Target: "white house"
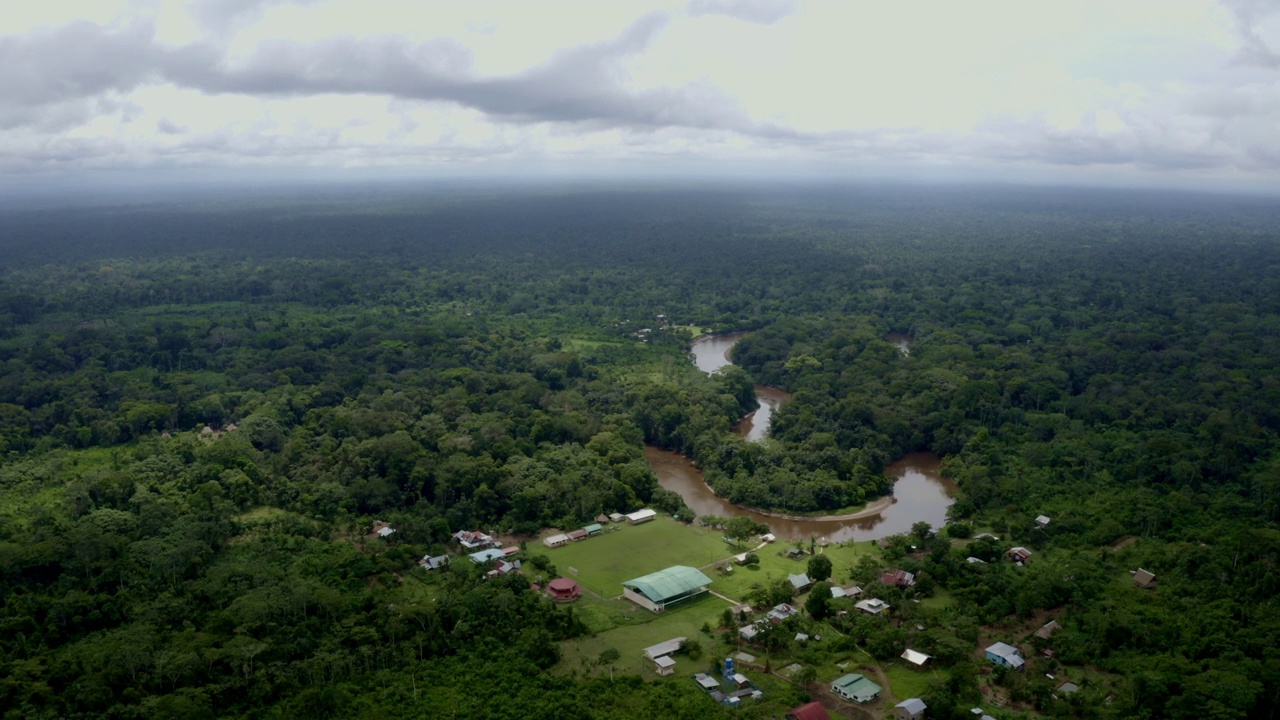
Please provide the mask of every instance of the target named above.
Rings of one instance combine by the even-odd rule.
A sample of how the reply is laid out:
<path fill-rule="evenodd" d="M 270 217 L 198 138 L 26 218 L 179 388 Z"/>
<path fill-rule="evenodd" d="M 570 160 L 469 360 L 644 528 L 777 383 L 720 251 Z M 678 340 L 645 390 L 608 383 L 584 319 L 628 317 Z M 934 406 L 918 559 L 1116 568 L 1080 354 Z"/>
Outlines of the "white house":
<path fill-rule="evenodd" d="M 656 518 L 657 514 L 654 510 L 646 508 L 625 515 L 627 524 L 635 525 L 650 521 Z"/>
<path fill-rule="evenodd" d="M 903 659 L 916 666 L 922 666 L 932 657 L 928 655 L 908 648 L 899 656 Z"/>
<path fill-rule="evenodd" d="M 881 615 L 887 613 L 890 608 L 884 601 L 878 598 L 870 598 L 855 603 L 855 608 L 867 614 L 874 615 Z"/>

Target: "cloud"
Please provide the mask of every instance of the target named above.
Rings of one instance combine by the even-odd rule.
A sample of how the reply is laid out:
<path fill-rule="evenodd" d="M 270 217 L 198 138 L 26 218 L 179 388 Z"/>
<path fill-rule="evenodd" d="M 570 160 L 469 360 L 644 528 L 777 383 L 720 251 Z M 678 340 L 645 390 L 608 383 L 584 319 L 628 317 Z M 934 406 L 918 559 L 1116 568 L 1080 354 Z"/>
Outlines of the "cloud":
<path fill-rule="evenodd" d="M 231 60 L 207 43 L 166 49 L 155 42 L 153 28 L 145 24 L 115 29 L 80 22 L 34 38 L 0 38 L 0 62 L 7 68 L 0 77 L 0 93 L 11 101 L 8 111 L 0 112 L 0 126 L 15 127 L 55 116 L 48 108 L 67 102 L 80 101 L 82 112 L 61 122 L 85 117 L 91 97 L 128 91 L 144 83 L 165 81 L 210 93 L 228 93 L 273 97 L 300 96 L 320 93 L 385 95 L 397 99 L 455 103 L 510 122 L 580 123 L 598 127 L 653 128 L 679 126 L 785 137 L 787 129 L 753 122 L 734 100 L 707 84 L 630 90 L 621 62 L 645 51 L 670 20 L 666 14 L 656 13 L 641 17 L 612 39 L 565 50 L 527 71 L 507 76 L 485 77 L 474 74 L 468 49 L 448 39 L 414 43 L 396 36 L 330 38 L 311 43 L 273 42 L 256 48 L 247 58 Z M 224 3 L 243 13 L 244 2 Z"/>
<path fill-rule="evenodd" d="M 114 29 L 83 22 L 79 22 L 25 36 L 0 37 L 0 97 L 5 98 L 0 114 L 0 127 L 6 128 L 52 120 L 57 127 L 70 115 L 77 116 L 76 110 L 88 111 L 87 102 L 93 97 L 112 91 L 129 90 L 156 74 L 158 62 L 150 28 L 144 25 Z"/>
<path fill-rule="evenodd" d="M 260 17 L 268 7 L 280 5 L 314 5 L 322 0 L 200 0 L 191 5 L 190 10 L 191 14 L 204 28 L 219 33 L 245 25 Z"/>
<path fill-rule="evenodd" d="M 795 13 L 798 7 L 798 0 L 692 0 L 687 8 L 690 16 L 713 15 L 722 15 L 732 17 L 746 22 L 764 25 L 771 25 Z"/>
<path fill-rule="evenodd" d="M 623 2 L 597 5 L 573 19 L 497 2 L 479 10 L 461 6 L 400 14 L 342 0 L 303 10 L 312 0 L 139 0 L 113 18 L 48 25 L 32 21 L 21 34 L 0 37 L 0 172 L 38 167 L 175 166 L 186 164 L 337 166 L 437 163 L 528 162 L 531 166 L 663 162 L 695 167 L 717 162 L 857 167 L 1000 165 L 1107 172 L 1123 168 L 1189 175 L 1215 169 L 1280 175 L 1280 75 L 1280 6 L 1268 0 L 1186 0 L 1162 10 L 1081 0 L 1047 5 L 1054 19 L 980 0 L 971 8 L 919 0 L 944 21 L 912 30 L 907 10 L 888 5 L 717 0 L 665 0 L 665 10 L 646 14 Z"/>
<path fill-rule="evenodd" d="M 1280 51 L 1275 50 L 1264 35 L 1263 27 L 1267 19 L 1280 14 L 1280 8 L 1271 0 L 1223 0 L 1224 5 L 1234 13 L 1237 31 L 1241 38 L 1242 44 L 1237 58 L 1241 64 L 1271 69 L 1280 69 Z"/>

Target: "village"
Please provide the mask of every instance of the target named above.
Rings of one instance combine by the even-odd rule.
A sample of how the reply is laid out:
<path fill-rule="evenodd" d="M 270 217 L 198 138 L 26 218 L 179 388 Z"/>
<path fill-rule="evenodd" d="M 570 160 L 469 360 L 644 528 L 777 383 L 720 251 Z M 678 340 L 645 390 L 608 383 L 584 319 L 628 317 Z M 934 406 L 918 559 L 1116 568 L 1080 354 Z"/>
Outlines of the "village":
<path fill-rule="evenodd" d="M 960 638 L 947 636 L 946 614 L 955 599 L 941 588 L 923 592 L 914 573 L 891 565 L 889 557 L 915 551 L 913 536 L 897 536 L 874 542 L 784 542 L 765 532 L 736 544 L 715 529 L 689 525 L 646 508 L 631 513 L 602 515 L 578 529 L 545 531 L 536 539 L 501 538 L 478 530 L 456 531 L 446 553 L 425 555 L 419 562 L 425 584 L 456 561 L 474 564 L 488 577 L 522 572 L 532 588 L 557 603 L 571 604 L 592 634 L 562 643 L 562 658 L 555 671 L 576 675 L 625 674 L 693 683 L 713 702 L 735 707 L 743 703 L 773 703 L 784 717 L 800 720 L 841 717 L 921 720 L 929 715 L 922 695 L 932 682 L 946 682 Z M 980 666 L 989 707 L 972 707 L 974 720 L 997 720 L 1011 703 L 994 680 L 1007 672 L 1043 673 L 1061 698 L 1078 691 L 1086 673 L 1069 671 L 1054 659 L 1053 641 L 1057 620 L 1037 617 L 1036 621 L 982 629 L 981 640 L 962 652 Z M 955 552 L 984 547 L 986 559 L 969 554 L 964 562 L 975 567 L 998 561 L 1020 569 L 1033 562 L 1034 551 L 984 532 L 951 544 Z M 871 653 L 849 633 L 850 627 L 892 628 L 902 646 Z M 1140 568 L 1130 573 L 1133 587 L 1154 588 L 1155 576 Z M 390 542 L 396 530 L 378 521 L 368 537 Z M 1034 527 L 1045 529 L 1052 520 L 1038 515 Z M 942 659 L 932 654 L 942 644 L 948 648 Z"/>

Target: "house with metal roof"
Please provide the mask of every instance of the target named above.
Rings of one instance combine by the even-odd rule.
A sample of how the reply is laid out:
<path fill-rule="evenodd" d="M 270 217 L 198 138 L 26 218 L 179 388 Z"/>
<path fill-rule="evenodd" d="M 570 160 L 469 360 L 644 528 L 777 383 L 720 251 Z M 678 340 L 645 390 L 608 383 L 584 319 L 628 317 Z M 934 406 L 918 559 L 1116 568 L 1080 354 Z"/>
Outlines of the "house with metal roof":
<path fill-rule="evenodd" d="M 598 522 L 596 523 L 589 524 L 581 528 L 590 536 L 599 535 L 603 530 L 603 526 Z"/>
<path fill-rule="evenodd" d="M 870 598 L 855 603 L 855 608 L 867 614 L 874 615 L 882 615 L 887 613 L 890 608 L 884 601 L 878 598 Z"/>
<path fill-rule="evenodd" d="M 582 592 L 581 588 L 577 582 L 572 579 L 563 577 L 551 580 L 547 585 L 547 593 L 554 600 L 558 602 L 572 602 L 577 600 L 581 596 Z"/>
<path fill-rule="evenodd" d="M 887 586 L 895 586 L 903 588 L 909 587 L 915 584 L 915 574 L 895 568 L 887 571 L 881 575 L 881 583 Z"/>
<path fill-rule="evenodd" d="M 486 548 L 497 544 L 491 536 L 479 531 L 459 531 L 454 533 L 453 538 L 463 547 L 467 549 Z"/>
<path fill-rule="evenodd" d="M 895 720 L 922 720 L 927 706 L 920 698 L 910 698 L 901 702 L 894 706 L 894 716 Z"/>
<path fill-rule="evenodd" d="M 995 664 L 1016 669 L 1020 669 L 1024 666 L 1025 661 L 1019 650 L 1015 647 L 1003 642 L 997 642 L 990 646 L 986 650 L 986 658 Z"/>
<path fill-rule="evenodd" d="M 1043 639 L 1049 639 L 1060 627 L 1056 620 L 1050 620 L 1040 628 L 1034 632 L 1034 636 Z"/>
<path fill-rule="evenodd" d="M 634 525 L 653 520 L 657 515 L 656 511 L 646 508 L 630 513 L 625 516 L 627 524 Z"/>
<path fill-rule="evenodd" d="M 624 597 L 654 612 L 660 612 L 671 604 L 691 598 L 706 591 L 712 580 L 697 569 L 685 566 L 673 566 L 663 570 L 623 582 Z"/>
<path fill-rule="evenodd" d="M 1035 521 L 1038 527 L 1042 529 L 1046 528 L 1050 524 L 1051 520 L 1048 516 L 1042 515 L 1036 517 Z"/>
<path fill-rule="evenodd" d="M 678 637 L 646 648 L 643 652 L 644 656 L 650 660 L 654 660 L 661 657 L 673 654 L 679 650 L 687 639 L 684 637 Z"/>
<path fill-rule="evenodd" d="M 923 666 L 932 657 L 928 655 L 908 648 L 900 655 L 901 658 L 916 666 Z"/>
<path fill-rule="evenodd" d="M 502 550 L 494 548 L 490 548 L 469 554 L 468 556 L 474 564 L 483 564 L 497 560 L 503 559 L 506 557 Z"/>
<path fill-rule="evenodd" d="M 1018 564 L 1026 563 L 1033 552 L 1024 547 L 1019 546 L 1009 550 L 1007 554 L 1011 560 Z"/>
<path fill-rule="evenodd" d="M 851 586 L 841 587 L 831 587 L 832 598 L 851 598 L 860 596 L 862 593 L 862 588 L 852 585 Z"/>
<path fill-rule="evenodd" d="M 721 683 L 713 677 L 704 673 L 698 673 L 694 675 L 694 679 L 701 689 L 705 691 L 717 691 Z"/>
<path fill-rule="evenodd" d="M 1156 584 L 1156 578 L 1154 574 L 1144 569 L 1139 568 L 1133 575 L 1134 582 L 1137 587 L 1147 589 L 1153 588 Z"/>
<path fill-rule="evenodd" d="M 775 624 L 780 623 L 789 618 L 795 615 L 799 612 L 794 606 L 786 603 L 782 603 L 771 609 L 767 614 L 767 618 Z"/>
<path fill-rule="evenodd" d="M 789 574 L 788 579 L 793 588 L 797 592 L 803 592 L 809 589 L 812 584 L 812 580 L 804 573 L 798 574 Z"/>
<path fill-rule="evenodd" d="M 550 548 L 560 547 L 568 543 L 570 538 L 565 534 L 554 534 L 543 539 L 544 545 Z"/>
<path fill-rule="evenodd" d="M 566 534 L 570 541 L 578 541 L 587 538 L 589 535 L 585 529 L 577 529 Z"/>
<path fill-rule="evenodd" d="M 450 561 L 449 555 L 431 556 L 428 555 L 423 557 L 419 562 L 420 566 L 427 570 L 435 570 L 448 565 Z"/>
<path fill-rule="evenodd" d="M 493 577 L 510 574 L 519 570 L 522 564 L 520 560 L 508 561 L 504 559 L 495 564 L 493 568 L 486 573 L 486 577 Z"/>
<path fill-rule="evenodd" d="M 878 685 L 860 674 L 853 673 L 842 676 L 831 683 L 831 690 L 838 695 L 854 702 L 863 703 L 871 702 L 878 698 L 882 688 Z"/>

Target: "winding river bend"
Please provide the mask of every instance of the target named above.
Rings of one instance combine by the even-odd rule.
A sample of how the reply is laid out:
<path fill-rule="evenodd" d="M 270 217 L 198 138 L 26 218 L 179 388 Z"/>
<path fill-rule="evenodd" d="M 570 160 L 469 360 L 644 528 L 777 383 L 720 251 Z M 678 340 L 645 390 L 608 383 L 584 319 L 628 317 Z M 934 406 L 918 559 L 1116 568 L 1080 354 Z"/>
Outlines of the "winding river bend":
<path fill-rule="evenodd" d="M 862 511 L 841 517 L 798 517 L 762 512 L 735 505 L 717 496 L 705 482 L 704 476 L 686 456 L 648 445 L 644 453 L 662 487 L 680 494 L 688 506 L 698 515 L 747 516 L 769 525 L 773 533 L 783 539 L 825 538 L 830 541 L 871 540 L 909 531 L 914 523 L 923 521 L 940 528 L 945 521 L 946 511 L 954 500 L 956 485 L 939 474 L 939 458 L 931 453 L 910 453 L 885 468 L 886 475 L 897 478 L 891 495 L 872 502 Z M 756 392 L 762 408 L 740 420 L 734 431 L 748 440 L 764 439 L 772 412 L 790 399 L 790 395 L 778 389 L 757 385 Z M 696 366 L 708 373 L 730 364 L 728 353 L 743 334 L 699 337 L 692 349 Z"/>

